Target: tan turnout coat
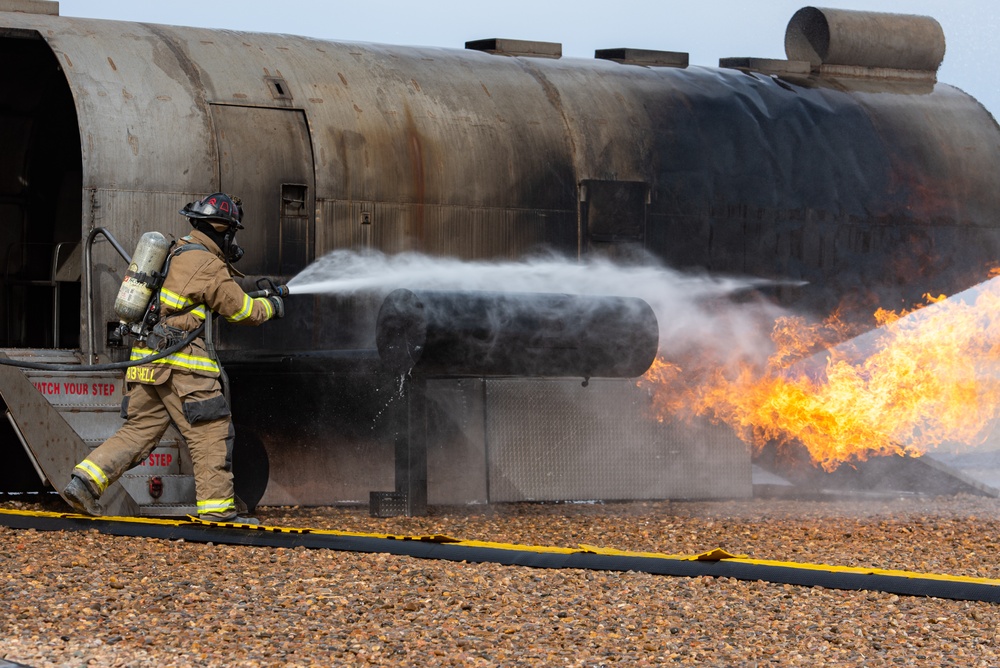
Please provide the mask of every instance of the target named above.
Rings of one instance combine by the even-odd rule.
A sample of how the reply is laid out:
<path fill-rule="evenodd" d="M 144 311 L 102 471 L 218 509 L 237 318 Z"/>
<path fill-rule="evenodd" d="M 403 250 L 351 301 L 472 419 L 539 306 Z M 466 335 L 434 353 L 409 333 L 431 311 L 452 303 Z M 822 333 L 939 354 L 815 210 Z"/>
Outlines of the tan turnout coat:
<path fill-rule="evenodd" d="M 212 312 L 218 313 L 230 323 L 258 325 L 274 317 L 274 307 L 268 298 L 250 298 L 231 276 L 222 252 L 210 238 L 200 231 L 195 230 L 180 239 L 171 254 L 169 269 L 160 292 L 161 324 L 188 333 L 199 327 Z M 126 381 L 150 384 L 161 384 L 174 371 L 218 378 L 221 371 L 217 361 L 209 356 L 203 336 L 199 336 L 192 343 L 176 353 L 151 363 L 129 368 L 126 377 Z M 137 360 L 159 352 L 149 347 L 137 345 L 131 350 L 131 360 Z M 200 244 L 209 250 L 196 249 L 180 252 L 175 250 L 189 244 Z"/>

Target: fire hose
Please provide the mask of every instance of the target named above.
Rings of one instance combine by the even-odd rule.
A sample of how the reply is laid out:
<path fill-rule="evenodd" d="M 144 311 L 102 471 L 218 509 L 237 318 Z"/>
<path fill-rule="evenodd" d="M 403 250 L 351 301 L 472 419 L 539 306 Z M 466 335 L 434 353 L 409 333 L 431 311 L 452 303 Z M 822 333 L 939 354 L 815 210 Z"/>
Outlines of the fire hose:
<path fill-rule="evenodd" d="M 169 356 L 185 348 L 206 330 L 206 322 L 201 325 L 187 334 L 183 339 L 161 351 L 136 360 L 90 365 L 68 364 L 60 364 L 11 360 L 5 357 L 0 357 L 0 365 L 12 366 L 25 369 L 67 372 L 89 372 L 118 370 L 151 363 Z M 289 295 L 288 286 L 276 284 L 269 279 L 261 279 L 257 285 L 265 285 L 260 289 L 246 294 L 251 298 L 255 298 L 277 296 L 284 297 Z"/>
<path fill-rule="evenodd" d="M 139 359 L 112 363 L 89 365 L 60 364 L 33 362 L 18 361 L 0 356 L 0 365 L 13 366 L 28 369 L 67 372 L 88 372 L 118 370 L 150 363 L 164 358 L 181 350 L 191 343 L 205 330 L 204 322 L 179 342 L 159 352 Z"/>

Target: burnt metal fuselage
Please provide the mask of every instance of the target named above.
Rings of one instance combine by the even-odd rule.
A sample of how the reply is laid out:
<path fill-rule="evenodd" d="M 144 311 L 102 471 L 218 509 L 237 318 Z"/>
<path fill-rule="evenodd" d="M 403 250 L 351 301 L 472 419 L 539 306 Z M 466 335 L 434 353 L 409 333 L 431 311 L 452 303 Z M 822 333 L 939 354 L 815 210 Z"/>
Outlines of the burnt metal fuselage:
<path fill-rule="evenodd" d="M 513 259 L 544 249 L 580 259 L 599 252 L 629 259 L 641 248 L 669 266 L 802 282 L 775 289 L 775 299 L 820 314 L 844 306 L 843 317 L 861 322 L 877 306 L 908 306 L 926 292 L 956 292 L 977 282 L 996 264 L 1000 233 L 1000 191 L 993 182 L 1000 166 L 1000 128 L 979 102 L 952 86 L 931 80 L 760 74 L 730 69 L 637 66 L 604 60 L 510 57 L 468 50 L 334 42 L 298 37 L 0 12 L 0 48 L 11 67 L 14 91 L 0 102 L 0 134 L 11 148 L 0 167 L 0 240 L 7 250 L 6 347 L 74 347 L 106 357 L 105 330 L 125 264 L 106 243 L 94 247 L 93 283 L 56 245 L 77 243 L 96 227 L 108 228 L 128 249 L 149 229 L 180 237 L 189 227 L 176 210 L 205 192 L 221 190 L 242 196 L 247 213 L 242 271 L 289 278 L 331 249 L 410 251 L 469 259 Z M 382 295 L 349 299 L 293 295 L 287 318 L 258 329 L 223 328 L 218 347 L 230 367 L 237 415 L 272 448 L 307 452 L 326 440 L 381 442 L 379 394 L 392 384 L 376 372 L 375 320 Z M 269 425 L 287 414 L 332 416 L 333 424 L 301 419 L 284 434 Z M 51 298 L 63 294 L 46 319 L 25 307 Z"/>

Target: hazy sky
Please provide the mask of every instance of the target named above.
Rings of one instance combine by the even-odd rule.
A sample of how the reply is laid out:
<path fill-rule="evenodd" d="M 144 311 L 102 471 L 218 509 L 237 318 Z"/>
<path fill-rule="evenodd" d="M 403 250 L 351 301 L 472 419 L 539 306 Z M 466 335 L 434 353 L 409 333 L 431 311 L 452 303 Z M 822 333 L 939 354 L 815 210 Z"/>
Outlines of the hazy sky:
<path fill-rule="evenodd" d="M 691 65 L 717 66 L 719 58 L 741 56 L 784 58 L 784 31 L 790 17 L 807 3 L 800 0 L 630 0 L 510 0 L 486 2 L 475 0 L 382 0 L 375 2 L 323 0 L 60 0 L 61 15 L 263 32 L 285 33 L 340 40 L 462 48 L 467 40 L 495 37 L 561 42 L 564 57 L 593 58 L 594 49 L 628 47 L 689 52 Z M 1000 2 L 995 0 L 824 0 L 818 6 L 929 15 L 942 23 L 948 47 L 938 80 L 960 87 L 981 101 L 995 116 L 1000 112 L 1000 79 L 994 70 L 1000 55 Z"/>

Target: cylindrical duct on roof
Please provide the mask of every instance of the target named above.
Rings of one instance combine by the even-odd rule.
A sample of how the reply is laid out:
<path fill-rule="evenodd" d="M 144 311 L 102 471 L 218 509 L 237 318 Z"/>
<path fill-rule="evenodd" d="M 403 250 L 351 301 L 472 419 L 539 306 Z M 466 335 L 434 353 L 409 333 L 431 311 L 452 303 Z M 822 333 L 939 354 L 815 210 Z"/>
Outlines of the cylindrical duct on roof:
<path fill-rule="evenodd" d="M 933 17 L 810 7 L 805 7 L 795 13 L 787 26 L 785 38 L 785 51 L 790 60 L 809 61 L 814 68 L 823 65 L 838 65 L 928 71 L 937 71 L 944 57 L 945 49 L 945 37 L 940 25 Z"/>

